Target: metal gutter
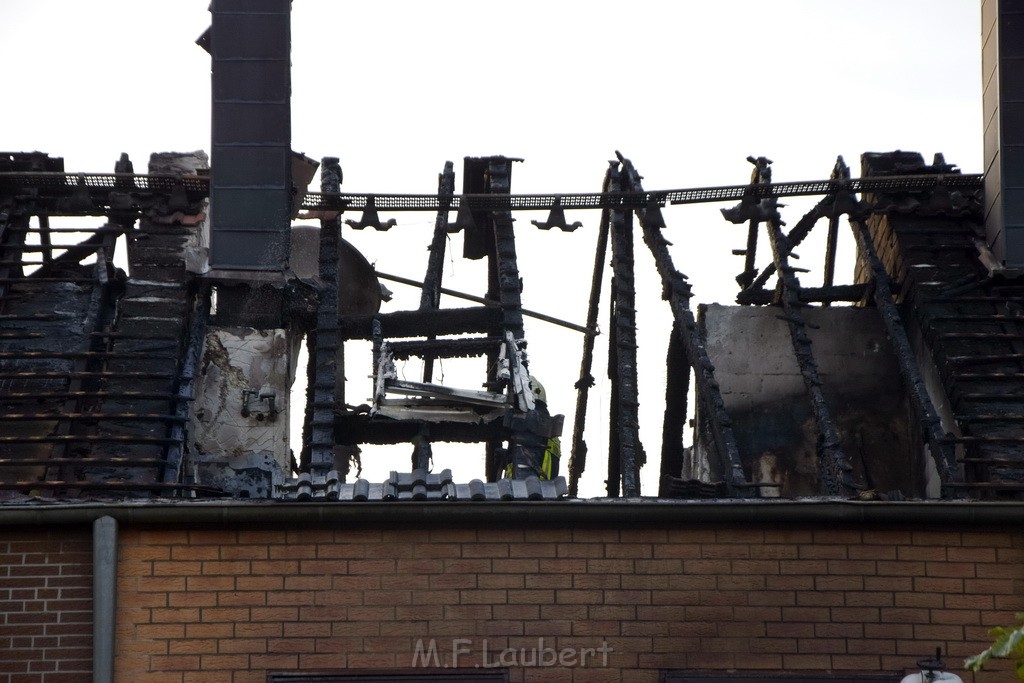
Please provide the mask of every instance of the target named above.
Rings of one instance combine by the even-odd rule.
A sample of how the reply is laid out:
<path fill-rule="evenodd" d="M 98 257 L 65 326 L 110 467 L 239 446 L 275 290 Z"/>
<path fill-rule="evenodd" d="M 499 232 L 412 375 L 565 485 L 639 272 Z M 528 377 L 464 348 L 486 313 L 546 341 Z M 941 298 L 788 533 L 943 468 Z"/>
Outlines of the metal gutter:
<path fill-rule="evenodd" d="M 135 503 L 95 503 L 11 505 L 0 506 L 0 527 L 85 524 L 107 516 L 124 525 L 219 525 L 256 524 L 307 528 L 318 523 L 334 527 L 459 528 L 518 525 L 533 528 L 599 527 L 610 528 L 722 526 L 743 525 L 753 528 L 780 525 L 953 526 L 1024 525 L 1024 503 L 940 501 L 888 502 L 868 502 L 825 499 L 765 501 L 759 500 L 686 501 L 665 499 L 595 499 L 585 500 L 510 502 L 355 502 L 207 501 Z"/>

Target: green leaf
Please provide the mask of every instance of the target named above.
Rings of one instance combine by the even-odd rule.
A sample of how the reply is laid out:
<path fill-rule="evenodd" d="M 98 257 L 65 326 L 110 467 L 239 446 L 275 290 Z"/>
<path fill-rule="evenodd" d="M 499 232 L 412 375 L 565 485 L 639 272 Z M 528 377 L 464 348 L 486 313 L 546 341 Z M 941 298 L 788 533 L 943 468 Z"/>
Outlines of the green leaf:
<path fill-rule="evenodd" d="M 980 654 L 969 657 L 964 662 L 964 668 L 975 672 L 980 671 L 984 663 L 990 659 L 992 655 L 992 649 L 988 648 Z"/>
<path fill-rule="evenodd" d="M 1010 631 L 1004 630 L 993 644 L 992 648 L 994 657 L 1008 657 L 1024 644 L 1024 627 Z"/>

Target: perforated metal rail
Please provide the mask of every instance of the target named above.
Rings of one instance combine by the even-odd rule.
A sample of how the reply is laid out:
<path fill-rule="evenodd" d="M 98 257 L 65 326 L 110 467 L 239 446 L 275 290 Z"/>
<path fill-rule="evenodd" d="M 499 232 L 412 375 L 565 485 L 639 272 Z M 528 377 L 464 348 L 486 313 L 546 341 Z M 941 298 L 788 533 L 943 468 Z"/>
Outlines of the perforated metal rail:
<path fill-rule="evenodd" d="M 972 191 L 981 188 L 982 174 L 928 174 L 834 180 L 830 179 L 776 183 L 755 186 L 740 185 L 631 192 L 613 192 L 573 194 L 529 194 L 500 196 L 480 194 L 455 195 L 448 201 L 448 209 L 457 210 L 464 202 L 475 210 L 550 210 L 558 201 L 563 209 L 643 208 L 650 205 L 658 206 L 740 200 L 744 197 L 762 198 L 822 195 L 838 192 L 915 192 L 941 186 L 954 190 Z M 180 187 L 192 199 L 208 196 L 209 178 L 200 176 L 136 175 L 130 174 L 0 173 L 0 196 L 30 189 L 38 191 L 38 196 L 69 196 L 87 191 L 94 200 L 103 198 L 110 193 L 169 193 Z M 309 211 L 340 210 L 361 210 L 371 204 L 380 211 L 437 211 L 441 208 L 437 194 L 341 194 L 306 193 L 300 208 Z"/>

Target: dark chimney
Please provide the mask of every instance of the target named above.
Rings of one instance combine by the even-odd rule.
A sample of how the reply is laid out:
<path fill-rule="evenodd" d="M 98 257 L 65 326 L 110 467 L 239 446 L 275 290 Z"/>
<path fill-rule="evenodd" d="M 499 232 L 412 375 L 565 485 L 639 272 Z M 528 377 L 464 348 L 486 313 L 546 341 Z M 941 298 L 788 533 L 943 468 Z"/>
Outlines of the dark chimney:
<path fill-rule="evenodd" d="M 290 77 L 290 0 L 212 0 L 213 24 L 206 41 L 212 57 L 211 251 L 210 264 L 215 269 L 281 271 L 288 263 L 291 202 Z"/>
<path fill-rule="evenodd" d="M 1024 3 L 1019 0 L 982 0 L 984 145 L 986 214 L 985 219 L 987 239 L 995 255 L 1007 268 L 1016 269 L 1024 268 Z"/>

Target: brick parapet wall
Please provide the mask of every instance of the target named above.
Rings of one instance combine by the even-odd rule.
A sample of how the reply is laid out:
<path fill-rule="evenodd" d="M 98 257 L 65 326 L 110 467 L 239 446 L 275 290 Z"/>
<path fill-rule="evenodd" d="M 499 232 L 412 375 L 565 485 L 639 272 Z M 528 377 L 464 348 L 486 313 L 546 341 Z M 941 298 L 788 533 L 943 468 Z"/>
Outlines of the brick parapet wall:
<path fill-rule="evenodd" d="M 536 649 L 540 637 L 552 649 L 611 647 L 606 667 L 592 654 L 587 668 L 512 667 L 512 681 L 657 681 L 659 669 L 903 670 L 941 645 L 953 664 L 985 647 L 988 627 L 1012 622 L 1015 611 L 1024 609 L 1024 535 L 1019 532 L 889 530 L 789 529 L 478 530 L 182 529 L 122 527 L 119 568 L 117 679 L 128 681 L 265 681 L 267 670 L 410 667 L 418 639 L 435 640 L 442 663 L 451 663 L 453 646 L 469 650 L 458 662 L 466 666 L 497 660 L 503 647 Z M 1005 666 L 975 678 L 979 681 L 1007 681 Z"/>
<path fill-rule="evenodd" d="M 86 527 L 81 529 L 4 529 L 0 536 L 0 681 L 7 683 L 82 683 L 92 680 L 92 550 L 90 529 Z"/>

